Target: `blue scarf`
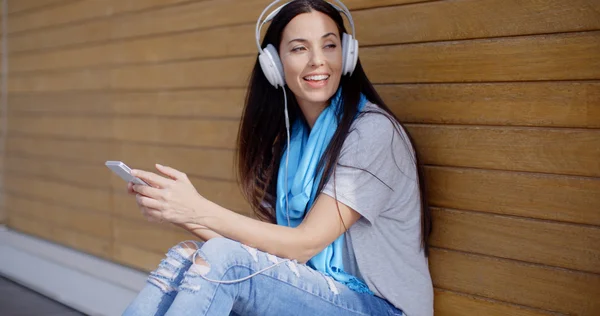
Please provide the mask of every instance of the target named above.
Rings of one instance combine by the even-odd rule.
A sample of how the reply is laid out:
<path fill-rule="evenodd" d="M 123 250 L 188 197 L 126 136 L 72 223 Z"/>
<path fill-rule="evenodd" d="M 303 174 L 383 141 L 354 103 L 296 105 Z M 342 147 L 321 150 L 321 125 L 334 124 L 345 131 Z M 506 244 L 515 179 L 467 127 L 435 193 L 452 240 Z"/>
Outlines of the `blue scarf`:
<path fill-rule="evenodd" d="M 277 186 L 276 219 L 279 225 L 288 226 L 288 220 L 286 214 L 286 193 L 289 201 L 289 218 L 291 227 L 297 227 L 302 221 L 307 210 L 311 208 L 317 194 L 317 189 L 323 174 L 323 170 L 318 171 L 317 166 L 325 150 L 329 144 L 338 126 L 338 113 L 341 113 L 342 104 L 341 89 L 338 89 L 329 106 L 324 109 L 316 121 L 311 132 L 300 119 L 296 120 L 292 127 L 290 139 L 288 174 L 288 192 L 285 188 L 285 164 L 287 153 L 285 149 L 282 156 L 278 173 Z M 344 233 L 331 244 L 307 262 L 310 267 L 327 275 L 357 292 L 373 294 L 365 283 L 357 278 L 345 272 L 343 268 L 342 254 L 344 242 Z M 368 100 L 362 94 L 357 108 L 360 113 Z"/>

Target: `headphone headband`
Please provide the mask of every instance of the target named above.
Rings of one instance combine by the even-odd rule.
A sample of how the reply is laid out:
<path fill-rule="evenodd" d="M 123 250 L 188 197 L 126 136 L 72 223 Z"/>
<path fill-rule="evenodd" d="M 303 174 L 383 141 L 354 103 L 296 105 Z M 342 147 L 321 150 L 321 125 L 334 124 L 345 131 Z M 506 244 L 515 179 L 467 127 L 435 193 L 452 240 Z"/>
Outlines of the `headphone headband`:
<path fill-rule="evenodd" d="M 265 8 L 259 17 L 257 21 L 255 32 L 256 42 L 258 51 L 262 53 L 263 50 L 260 44 L 260 33 L 262 26 L 270 21 L 279 13 L 282 8 L 293 1 L 290 1 L 280 6 L 267 15 L 263 22 L 261 23 L 262 18 L 268 10 L 276 4 L 282 1 L 280 0 L 275 0 Z M 356 39 L 354 22 L 350 13 L 347 7 L 339 0 L 335 0 L 335 2 L 340 5 L 338 6 L 326 0 L 324 1 L 326 2 L 337 10 L 345 15 L 349 22 L 352 30 L 352 35 Z"/>

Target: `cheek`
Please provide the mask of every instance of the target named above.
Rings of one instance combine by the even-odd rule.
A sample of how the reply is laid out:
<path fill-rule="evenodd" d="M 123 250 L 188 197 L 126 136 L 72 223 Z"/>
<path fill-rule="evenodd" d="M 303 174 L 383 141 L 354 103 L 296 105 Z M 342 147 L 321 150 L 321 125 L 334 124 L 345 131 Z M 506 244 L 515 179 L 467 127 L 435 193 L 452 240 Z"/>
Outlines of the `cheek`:
<path fill-rule="evenodd" d="M 303 60 L 302 56 L 293 56 L 289 55 L 282 58 L 282 62 L 284 70 L 284 76 L 287 84 L 297 85 L 296 81 L 298 77 L 302 73 L 307 62 L 306 60 Z"/>

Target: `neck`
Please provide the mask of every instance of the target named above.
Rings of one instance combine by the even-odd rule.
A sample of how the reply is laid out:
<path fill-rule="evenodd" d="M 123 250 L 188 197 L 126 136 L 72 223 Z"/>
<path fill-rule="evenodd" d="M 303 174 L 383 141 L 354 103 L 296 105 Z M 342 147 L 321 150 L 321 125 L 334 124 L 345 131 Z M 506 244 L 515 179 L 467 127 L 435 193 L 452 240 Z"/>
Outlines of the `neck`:
<path fill-rule="evenodd" d="M 308 125 L 310 129 L 312 129 L 316 121 L 321 113 L 326 107 L 328 103 L 321 103 L 309 102 L 302 100 L 297 100 L 299 106 Z"/>

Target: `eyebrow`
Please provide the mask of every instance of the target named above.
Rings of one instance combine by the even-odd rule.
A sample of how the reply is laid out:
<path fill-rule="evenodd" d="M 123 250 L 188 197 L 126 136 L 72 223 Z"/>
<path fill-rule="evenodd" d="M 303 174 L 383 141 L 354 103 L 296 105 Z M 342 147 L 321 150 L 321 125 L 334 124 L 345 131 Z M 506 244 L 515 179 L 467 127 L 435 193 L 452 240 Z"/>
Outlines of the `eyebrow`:
<path fill-rule="evenodd" d="M 309 42 L 305 39 L 299 38 L 295 39 L 293 39 L 288 42 L 288 44 L 289 44 L 295 41 L 302 42 Z M 322 36 L 321 38 L 325 38 L 329 36 L 332 36 L 337 37 L 336 33 L 330 32 Z"/>

